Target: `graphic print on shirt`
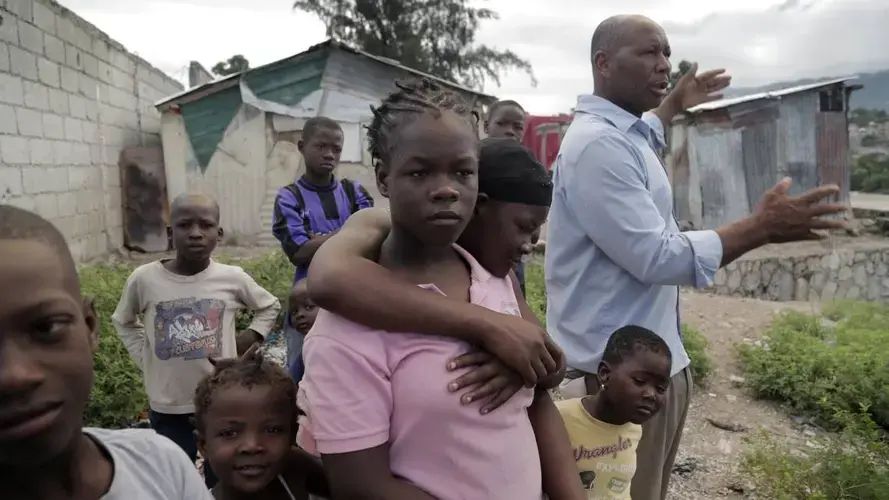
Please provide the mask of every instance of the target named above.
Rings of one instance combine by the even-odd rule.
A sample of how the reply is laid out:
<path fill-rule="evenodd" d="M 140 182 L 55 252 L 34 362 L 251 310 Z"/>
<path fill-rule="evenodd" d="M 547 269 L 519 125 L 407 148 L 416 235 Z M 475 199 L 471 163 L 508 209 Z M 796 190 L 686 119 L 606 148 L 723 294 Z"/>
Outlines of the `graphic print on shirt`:
<path fill-rule="evenodd" d="M 154 329 L 155 335 L 155 354 L 159 360 L 168 360 L 174 358 L 182 358 L 186 360 L 201 359 L 222 356 L 222 338 L 223 320 L 226 307 L 225 301 L 217 299 L 198 299 L 191 297 L 162 302 L 156 304 L 156 313 Z"/>
<path fill-rule="evenodd" d="M 616 443 L 588 448 L 582 445 L 573 449 L 575 459 L 580 469 L 580 478 L 589 500 L 609 500 L 613 498 L 625 498 L 623 495 L 628 489 L 636 468 L 634 460 L 627 461 L 622 455 L 628 453 L 635 454 L 635 448 L 631 439 L 627 437 L 617 436 Z M 597 480 L 606 483 L 597 485 Z"/>

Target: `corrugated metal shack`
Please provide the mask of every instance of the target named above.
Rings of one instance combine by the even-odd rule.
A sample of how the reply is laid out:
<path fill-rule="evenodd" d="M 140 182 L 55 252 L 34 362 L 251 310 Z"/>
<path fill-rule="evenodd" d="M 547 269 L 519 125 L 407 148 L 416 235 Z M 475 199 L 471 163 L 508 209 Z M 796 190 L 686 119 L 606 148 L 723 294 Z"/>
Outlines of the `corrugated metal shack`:
<path fill-rule="evenodd" d="M 850 93 L 862 86 L 848 84 L 855 76 L 822 81 L 790 88 L 716 101 L 698 106 L 674 119 L 668 164 L 673 186 L 675 217 L 699 229 L 712 229 L 747 216 L 762 194 L 784 176 L 793 178 L 791 193 L 799 193 L 821 184 L 836 183 L 841 187 L 840 200 L 849 202 L 850 160 L 847 111 Z"/>
<path fill-rule="evenodd" d="M 459 94 L 479 110 L 496 100 L 493 96 L 406 67 L 393 60 L 372 55 L 334 40 L 328 40 L 291 57 L 204 84 L 169 97 L 155 105 L 162 115 L 161 129 L 166 187 L 169 200 L 185 192 L 202 192 L 214 195 L 218 199 L 225 231 L 242 243 L 274 243 L 271 233 L 272 211 L 277 190 L 302 174 L 302 157 L 296 149 L 305 121 L 313 116 L 326 116 L 339 122 L 344 132 L 344 143 L 338 175 L 360 181 L 383 206 L 386 201 L 378 196 L 366 144 L 365 129 L 372 119 L 370 108 L 395 89 L 393 82 L 399 79 L 426 77 Z"/>

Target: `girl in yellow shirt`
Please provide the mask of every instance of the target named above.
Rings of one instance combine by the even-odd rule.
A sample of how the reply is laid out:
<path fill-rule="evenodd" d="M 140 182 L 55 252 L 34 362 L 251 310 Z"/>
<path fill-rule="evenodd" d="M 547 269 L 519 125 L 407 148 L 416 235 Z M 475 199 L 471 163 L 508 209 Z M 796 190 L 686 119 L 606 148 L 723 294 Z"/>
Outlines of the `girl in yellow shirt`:
<path fill-rule="evenodd" d="M 636 447 L 642 435 L 642 424 L 658 412 L 664 404 L 665 394 L 670 382 L 671 354 L 667 345 L 660 337 L 644 327 L 624 326 L 613 333 L 607 344 L 596 375 L 588 375 L 586 382 L 588 395 L 582 398 L 559 401 L 557 405 L 567 429 L 582 482 L 589 500 L 630 500 L 630 486 L 636 467 Z"/>

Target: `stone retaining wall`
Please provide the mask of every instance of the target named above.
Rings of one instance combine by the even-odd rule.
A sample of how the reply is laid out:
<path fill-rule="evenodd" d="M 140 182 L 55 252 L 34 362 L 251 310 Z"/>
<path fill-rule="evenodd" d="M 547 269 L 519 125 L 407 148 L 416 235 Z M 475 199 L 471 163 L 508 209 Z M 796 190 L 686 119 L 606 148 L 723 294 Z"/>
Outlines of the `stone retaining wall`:
<path fill-rule="evenodd" d="M 730 264 L 718 272 L 712 289 L 718 294 L 757 298 L 776 301 L 827 301 L 841 299 L 876 301 L 889 301 L 889 248 L 874 248 L 842 249 L 820 255 L 798 255 L 794 256 L 747 258 Z"/>

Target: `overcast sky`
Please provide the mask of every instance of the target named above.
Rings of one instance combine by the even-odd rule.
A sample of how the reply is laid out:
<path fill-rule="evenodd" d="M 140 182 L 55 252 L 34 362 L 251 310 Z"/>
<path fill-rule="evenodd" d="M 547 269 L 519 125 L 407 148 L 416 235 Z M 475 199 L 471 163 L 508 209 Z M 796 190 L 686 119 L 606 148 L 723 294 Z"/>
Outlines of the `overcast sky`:
<path fill-rule="evenodd" d="M 499 48 L 510 49 L 531 61 L 540 84 L 533 89 L 527 76 L 521 73 L 504 75 L 500 89 L 490 84 L 485 90 L 500 97 L 516 99 L 533 113 L 568 112 L 579 94 L 591 91 L 592 81 L 589 63 L 589 39 L 598 22 L 610 15 L 621 13 L 644 13 L 664 25 L 673 47 L 674 65 L 681 59 L 697 60 L 702 67 L 726 67 L 733 76 L 733 87 L 744 87 L 806 77 L 831 76 L 889 68 L 889 0 L 725 0 L 718 2 L 699 0 L 622 0 L 617 3 L 589 0 L 489 0 L 481 3 L 500 13 L 500 20 L 486 23 L 477 34 L 480 42 Z M 253 67 L 292 55 L 324 39 L 324 27 L 315 17 L 291 10 L 291 0 L 59 0 L 65 5 L 170 75 L 184 81 L 189 60 L 197 60 L 208 68 L 236 53 L 245 54 Z M 615 3 L 613 8 L 598 5 Z"/>

